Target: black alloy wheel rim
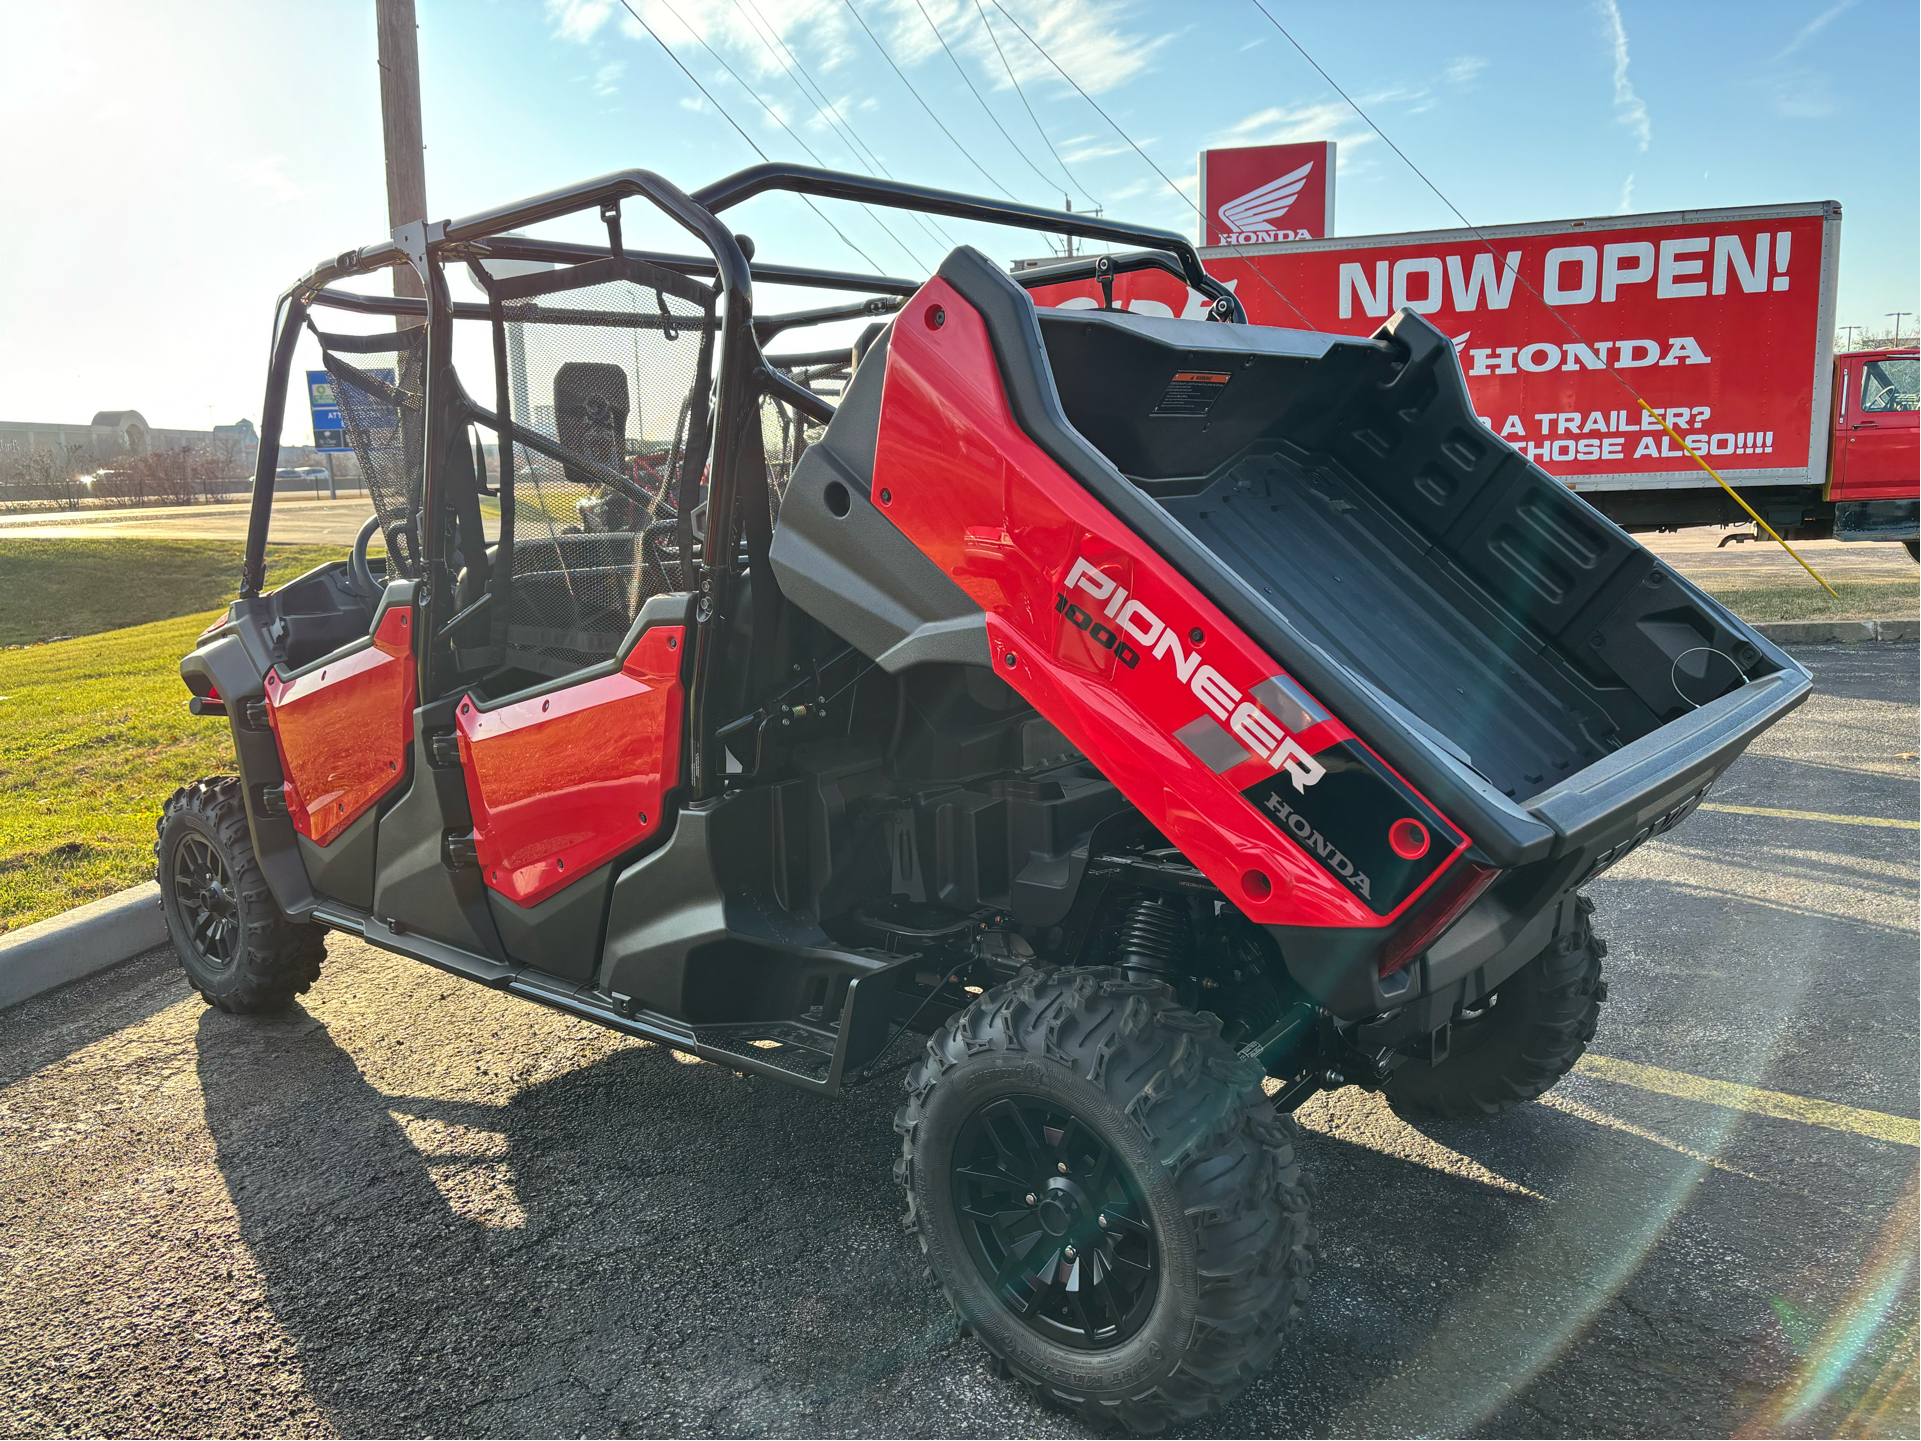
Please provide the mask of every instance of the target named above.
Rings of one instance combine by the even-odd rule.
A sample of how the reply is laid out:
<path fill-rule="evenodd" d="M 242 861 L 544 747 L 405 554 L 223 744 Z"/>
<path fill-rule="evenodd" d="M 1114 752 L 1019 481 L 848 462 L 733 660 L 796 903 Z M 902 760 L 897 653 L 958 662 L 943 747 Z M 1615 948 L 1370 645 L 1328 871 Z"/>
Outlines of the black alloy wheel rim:
<path fill-rule="evenodd" d="M 1159 1247 L 1149 1211 L 1123 1160 L 1096 1130 L 1059 1104 L 1029 1095 L 1009 1095 L 989 1101 L 970 1116 L 959 1132 L 951 1161 L 953 1199 L 971 1259 L 998 1300 L 1032 1330 L 1053 1343 L 1078 1350 L 1105 1351 L 1125 1343 L 1146 1322 L 1159 1290 Z"/>
<path fill-rule="evenodd" d="M 238 902 L 227 866 L 209 840 L 196 832 L 187 832 L 176 847 L 173 871 L 174 895 L 198 959 L 211 970 L 224 970 L 233 966 L 238 956 L 241 928 Z"/>

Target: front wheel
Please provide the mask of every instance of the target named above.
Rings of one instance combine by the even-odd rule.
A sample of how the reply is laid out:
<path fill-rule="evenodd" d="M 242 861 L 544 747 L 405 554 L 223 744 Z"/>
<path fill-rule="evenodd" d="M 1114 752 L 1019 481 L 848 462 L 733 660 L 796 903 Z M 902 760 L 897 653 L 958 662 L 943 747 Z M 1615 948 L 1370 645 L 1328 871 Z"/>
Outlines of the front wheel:
<path fill-rule="evenodd" d="M 1575 925 L 1451 1024 L 1450 1053 L 1438 1066 L 1410 1060 L 1393 1071 L 1383 1086 L 1391 1106 L 1403 1115 L 1460 1119 L 1497 1115 L 1541 1096 L 1573 1068 L 1595 1035 L 1601 1003 L 1607 998 L 1601 963 L 1608 947 L 1592 930 L 1593 902 L 1578 898 Z"/>
<path fill-rule="evenodd" d="M 1303 1306 L 1316 1246 L 1292 1120 L 1277 1116 L 1260 1088 L 1261 1071 L 1222 1042 L 1218 1018 L 1183 1010 L 1168 988 L 1104 968 L 1032 972 L 979 998 L 934 1036 L 907 1080 L 909 1099 L 896 1120 L 904 1140 L 897 1175 L 907 1189 L 907 1220 L 950 1304 L 1007 1373 L 1027 1383 L 1041 1399 L 1104 1426 L 1156 1432 L 1212 1414 L 1266 1368 Z"/>
<path fill-rule="evenodd" d="M 176 952 L 189 981 L 210 1005 L 239 1015 L 283 1011 L 317 979 L 326 944 L 320 926 L 291 921 L 279 909 L 254 854 L 240 780 L 220 775 L 181 788 L 168 800 L 158 821 L 155 851 L 162 906 Z"/>

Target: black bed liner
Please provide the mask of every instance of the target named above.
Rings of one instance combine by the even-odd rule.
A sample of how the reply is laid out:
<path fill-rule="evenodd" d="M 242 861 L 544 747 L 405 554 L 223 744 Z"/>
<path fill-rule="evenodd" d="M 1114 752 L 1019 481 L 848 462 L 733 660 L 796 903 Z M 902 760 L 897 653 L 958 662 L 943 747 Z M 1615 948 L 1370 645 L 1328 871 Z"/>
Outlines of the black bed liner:
<path fill-rule="evenodd" d="M 1017 421 L 1053 458 L 1106 503 L 1506 867 L 1620 843 L 1719 773 L 1757 732 L 1806 696 L 1809 678 L 1796 663 L 1493 434 L 1475 416 L 1449 340 L 1405 310 L 1369 339 L 1081 310 L 1041 310 L 983 257 L 962 248 L 940 273 L 983 312 Z M 1169 387 L 1186 376 L 1202 376 L 1202 396 Z"/>

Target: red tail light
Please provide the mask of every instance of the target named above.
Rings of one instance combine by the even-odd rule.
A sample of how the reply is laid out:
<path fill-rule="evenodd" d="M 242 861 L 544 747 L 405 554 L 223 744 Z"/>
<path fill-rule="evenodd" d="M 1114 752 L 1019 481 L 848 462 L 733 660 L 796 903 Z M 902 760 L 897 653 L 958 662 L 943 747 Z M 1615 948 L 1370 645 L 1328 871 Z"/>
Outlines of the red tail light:
<path fill-rule="evenodd" d="M 1389 942 L 1379 962 L 1378 975 L 1385 977 L 1403 968 L 1423 952 L 1480 897 L 1500 874 L 1499 870 L 1463 860 L 1424 897 L 1404 920 L 1399 934 Z"/>

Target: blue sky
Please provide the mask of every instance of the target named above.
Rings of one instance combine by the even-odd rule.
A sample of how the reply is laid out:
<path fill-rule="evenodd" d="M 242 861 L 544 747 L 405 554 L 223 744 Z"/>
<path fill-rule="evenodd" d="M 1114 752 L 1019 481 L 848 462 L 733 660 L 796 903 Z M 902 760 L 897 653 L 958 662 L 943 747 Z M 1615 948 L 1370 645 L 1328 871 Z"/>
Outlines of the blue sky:
<path fill-rule="evenodd" d="M 706 100 L 618 0 L 418 0 L 430 213 L 454 216 L 613 169 L 645 165 L 690 189 L 759 159 L 716 103 L 769 155 L 870 170 L 869 157 L 899 178 L 1058 205 L 1071 183 L 1075 204 L 1191 233 L 1195 152 L 1207 145 L 1332 138 L 1341 144 L 1337 232 L 1363 234 L 1453 226 L 1444 207 L 1248 0 L 1161 5 L 1090 0 L 852 0 L 872 39 L 844 0 L 632 0 L 636 10 L 712 93 Z M 386 233 L 372 3 L 107 2 L 3 9 L 0 51 L 15 60 L 0 96 L 0 192 L 9 199 L 0 238 L 0 419 L 69 420 L 132 405 L 160 426 L 258 416 L 267 326 L 275 294 L 322 256 Z M 1797 0 L 1793 3 L 1290 3 L 1266 0 L 1272 13 L 1474 223 L 1493 224 L 1612 213 L 1837 199 L 1845 205 L 1838 321 L 1876 326 L 1917 305 L 1917 7 L 1903 0 Z M 1043 252 L 1034 239 L 944 221 L 941 233 L 826 206 L 851 242 L 890 273 L 919 275 L 956 239 L 1003 257 Z M 767 257 L 862 270 L 867 264 L 823 221 L 788 198 L 766 197 L 731 213 Z M 1185 193 L 1178 193 L 1024 40 L 1011 15 Z M 628 216 L 633 243 L 672 239 Z"/>

